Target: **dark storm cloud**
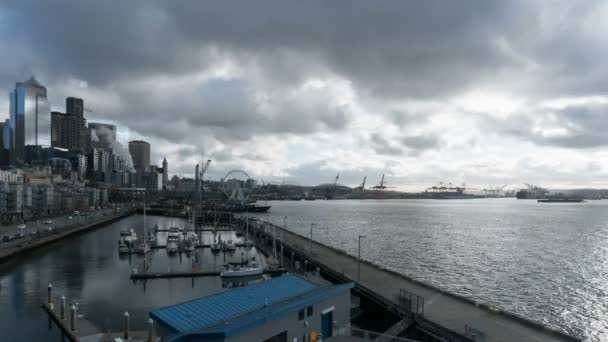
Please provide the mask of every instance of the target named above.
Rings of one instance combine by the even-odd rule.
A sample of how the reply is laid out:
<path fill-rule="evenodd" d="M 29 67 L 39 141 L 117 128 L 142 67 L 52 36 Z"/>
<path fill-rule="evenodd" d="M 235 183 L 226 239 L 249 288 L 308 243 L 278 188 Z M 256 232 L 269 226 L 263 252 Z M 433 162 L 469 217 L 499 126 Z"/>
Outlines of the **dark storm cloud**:
<path fill-rule="evenodd" d="M 490 2 L 481 0 L 464 2 L 426 1 L 389 1 L 385 2 L 343 1 L 328 3 L 324 1 L 262 1 L 250 5 L 237 1 L 178 1 L 164 2 L 142 1 L 20 1 L 5 2 L 7 27 L 19 27 L 10 34 L 15 44 L 25 43 L 34 47 L 39 67 L 52 66 L 58 75 L 71 75 L 101 85 L 152 73 L 162 74 L 185 73 L 207 66 L 213 53 L 208 49 L 218 48 L 237 58 L 260 66 L 267 77 L 291 82 L 306 77 L 313 71 L 329 70 L 354 81 L 357 87 L 374 96 L 431 97 L 457 91 L 498 72 L 519 66 L 519 62 L 496 46 L 495 37 L 514 38 L 520 32 L 516 29 L 527 17 L 520 12 L 534 7 L 518 1 Z"/>
<path fill-rule="evenodd" d="M 354 1 L 259 1 L 252 3 L 237 1 L 60 1 L 4 0 L 0 6 L 0 40 L 1 48 L 0 84 L 4 90 L 33 73 L 43 74 L 49 87 L 74 79 L 86 81 L 91 88 L 116 93 L 118 104 L 103 114 L 145 135 L 175 141 L 191 140 L 206 134 L 221 140 L 246 140 L 264 134 L 306 134 L 322 131 L 333 132 L 346 129 L 352 119 L 349 106 L 336 104 L 325 89 L 293 94 L 293 90 L 310 77 L 338 76 L 348 80 L 360 98 L 387 99 L 441 99 L 477 87 L 503 87 L 514 83 L 533 96 L 608 92 L 608 70 L 603 60 L 605 44 L 594 38 L 594 32 L 575 19 L 593 12 L 592 4 L 558 1 L 546 6 L 542 2 L 524 1 Z M 544 144 L 573 147 L 598 146 L 603 142 L 594 122 L 562 115 L 562 119 L 580 123 L 582 128 L 570 128 L 569 135 L 549 138 L 539 136 L 524 125 L 514 125 L 509 134 Z M 252 75 L 198 81 L 168 89 L 162 87 L 163 79 L 178 80 L 223 63 L 229 61 L 250 71 Z M 400 142 L 389 143 L 381 137 L 373 138 L 374 149 L 380 154 L 399 155 L 403 150 L 423 151 L 441 146 L 438 137 L 404 137 Z M 394 115 L 394 122 L 399 125 L 425 120 L 422 115 Z M 553 16 L 546 10 L 564 7 L 563 16 Z M 489 131 L 504 131 L 504 122 L 496 122 Z"/>

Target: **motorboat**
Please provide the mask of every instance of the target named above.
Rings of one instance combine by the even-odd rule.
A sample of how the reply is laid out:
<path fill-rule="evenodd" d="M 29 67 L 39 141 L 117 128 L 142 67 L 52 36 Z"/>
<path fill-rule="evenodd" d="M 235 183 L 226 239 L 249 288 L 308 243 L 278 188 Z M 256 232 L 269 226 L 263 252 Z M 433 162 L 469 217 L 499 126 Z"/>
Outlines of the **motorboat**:
<path fill-rule="evenodd" d="M 190 253 L 194 251 L 195 249 L 194 241 L 191 239 L 186 238 L 181 241 L 181 243 L 180 247 L 182 252 Z"/>
<path fill-rule="evenodd" d="M 221 245 L 218 243 L 213 243 L 211 246 L 211 251 L 215 253 L 217 253 L 221 251 L 222 249 Z"/>
<path fill-rule="evenodd" d="M 246 261 L 248 262 L 234 263 L 227 263 L 224 267 L 226 268 L 219 275 L 226 278 L 231 277 L 246 277 L 251 276 L 262 275 L 264 271 L 262 267 L 254 261 Z"/>
<path fill-rule="evenodd" d="M 231 240 L 227 240 L 224 246 L 225 250 L 231 252 L 236 250 L 236 246 L 234 242 Z"/>
<path fill-rule="evenodd" d="M 131 247 L 134 246 L 137 240 L 137 235 L 133 229 L 122 229 L 120 233 L 120 237 L 122 241 L 123 239 L 125 243 Z"/>
<path fill-rule="evenodd" d="M 128 244 L 124 239 L 120 239 L 118 244 L 118 248 L 119 254 L 126 254 L 130 253 L 130 248 Z"/>
<path fill-rule="evenodd" d="M 173 236 L 168 236 L 167 239 L 166 249 L 168 254 L 174 254 L 178 252 L 179 250 L 179 237 Z"/>
<path fill-rule="evenodd" d="M 136 249 L 136 253 L 142 255 L 144 255 L 150 251 L 150 245 L 147 243 L 149 242 L 143 242 L 139 244 L 138 244 Z"/>

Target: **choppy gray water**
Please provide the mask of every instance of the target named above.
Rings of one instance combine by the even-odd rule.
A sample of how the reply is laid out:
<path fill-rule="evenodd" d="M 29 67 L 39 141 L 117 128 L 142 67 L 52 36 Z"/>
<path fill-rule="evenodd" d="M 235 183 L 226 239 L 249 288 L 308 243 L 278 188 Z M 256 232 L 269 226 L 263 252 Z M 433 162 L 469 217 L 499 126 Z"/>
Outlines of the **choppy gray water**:
<path fill-rule="evenodd" d="M 310 235 L 310 223 L 314 223 L 313 239 L 341 249 L 353 255 L 357 254 L 357 234 L 368 236 L 362 243 L 362 257 L 419 280 L 476 300 L 486 302 L 591 341 L 608 341 L 608 201 L 590 201 L 586 203 L 540 204 L 533 201 L 510 199 L 475 199 L 471 200 L 397 200 L 268 202 L 273 205 L 271 213 L 258 216 L 274 219 L 277 224 L 283 224 L 284 216 L 289 229 L 306 236 Z"/>

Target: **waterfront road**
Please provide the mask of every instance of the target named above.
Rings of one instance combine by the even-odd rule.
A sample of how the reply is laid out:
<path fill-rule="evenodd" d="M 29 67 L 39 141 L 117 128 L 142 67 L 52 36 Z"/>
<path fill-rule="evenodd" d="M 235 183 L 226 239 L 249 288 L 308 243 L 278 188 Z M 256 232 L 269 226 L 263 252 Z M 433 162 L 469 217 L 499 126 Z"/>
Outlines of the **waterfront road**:
<path fill-rule="evenodd" d="M 77 227 L 90 224 L 108 219 L 116 215 L 111 208 L 106 208 L 93 211 L 87 211 L 80 215 L 75 215 L 71 214 L 25 222 L 25 228 L 20 229 L 18 223 L 0 226 L 0 256 L 4 252 L 32 244 L 38 241 L 49 237 L 53 235 L 64 233 Z M 11 241 L 5 241 L 5 237 L 11 237 Z M 44 223 L 50 219 L 53 223 Z M 127 211 L 127 208 L 122 209 Z"/>
<path fill-rule="evenodd" d="M 497 311 L 485 309 L 464 300 L 412 280 L 363 261 L 361 265 L 360 284 L 394 302 L 401 288 L 425 298 L 424 317 L 429 320 L 461 334 L 465 334 L 465 325 L 481 331 L 485 334 L 485 341 L 489 342 L 510 341 L 528 341 L 532 342 L 547 341 L 577 341 L 564 335 L 554 333 L 547 329 L 527 323 L 522 319 L 514 318 L 506 314 L 501 314 Z M 320 261 L 327 266 L 355 281 L 357 280 L 357 258 L 335 250 L 314 241 L 312 248 L 313 259 Z M 309 254 L 310 240 L 289 231 L 279 228 L 283 233 L 283 241 L 293 247 Z"/>

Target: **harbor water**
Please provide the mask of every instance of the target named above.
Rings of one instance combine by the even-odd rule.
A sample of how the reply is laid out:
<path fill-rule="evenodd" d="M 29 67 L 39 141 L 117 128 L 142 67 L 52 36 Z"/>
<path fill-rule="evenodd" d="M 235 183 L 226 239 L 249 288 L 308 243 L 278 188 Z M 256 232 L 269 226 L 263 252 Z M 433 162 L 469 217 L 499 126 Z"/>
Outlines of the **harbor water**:
<path fill-rule="evenodd" d="M 590 341 L 606 341 L 608 334 L 608 201 L 565 204 L 540 204 L 535 201 L 508 199 L 473 199 L 469 200 L 356 200 L 268 202 L 273 206 L 270 212 L 259 216 L 308 237 L 313 222 L 313 239 L 356 255 L 358 251 L 358 235 L 362 234 L 361 254 L 363 258 L 416 279 L 549 325 Z M 102 330 L 121 330 L 123 311 L 130 311 L 133 329 L 144 330 L 149 309 L 223 290 L 226 285 L 217 277 L 189 279 L 164 279 L 133 282 L 129 278 L 132 269 L 142 263 L 140 256 L 120 257 L 117 252 L 117 241 L 121 227 L 135 227 L 141 232 L 142 216 L 133 216 L 110 225 L 20 256 L 0 266 L 0 341 L 34 341 L 55 340 L 47 330 L 47 320 L 39 305 L 45 300 L 47 285 L 52 282 L 56 296 L 65 294 L 69 301 L 78 301 L 81 314 Z M 150 258 L 153 271 L 187 270 L 193 267 L 192 257 L 168 257 L 164 249 L 154 250 Z M 219 270 L 224 262 L 222 255 L 213 255 L 209 249 L 202 249 L 195 267 L 201 270 Z M 184 223 L 160 217 L 147 217 L 150 228 L 157 222 L 161 228 Z M 242 251 L 238 250 L 225 261 L 240 261 Z M 211 233 L 204 234 L 205 243 L 210 243 Z M 226 235 L 223 240 L 239 238 Z"/>
<path fill-rule="evenodd" d="M 312 234 L 314 240 L 333 246 L 355 256 L 358 252 L 358 235 L 365 235 L 361 247 L 362 258 L 415 279 L 472 299 L 490 304 L 590 341 L 608 341 L 608 201 L 590 201 L 586 203 L 542 204 L 532 200 L 500 199 L 470 199 L 463 200 L 333 200 L 267 202 L 272 205 L 271 213 L 258 217 L 272 220 L 303 236 L 310 237 L 310 223 L 314 224 Z"/>
<path fill-rule="evenodd" d="M 223 282 L 220 277 L 209 277 L 181 279 L 159 279 L 135 282 L 130 279 L 131 269 L 143 265 L 143 256 L 119 256 L 116 248 L 121 228 L 134 228 L 141 239 L 143 233 L 143 216 L 132 216 L 102 228 L 70 238 L 15 258 L 0 265 L 0 341 L 60 341 L 56 326 L 49 333 L 47 317 L 39 306 L 46 301 L 47 284 L 52 284 L 54 296 L 65 295 L 68 303 L 78 302 L 79 313 L 102 331 L 121 331 L 123 324 L 123 312 L 129 311 L 132 330 L 147 330 L 148 311 L 154 308 L 179 302 L 220 291 L 232 284 Z M 203 271 L 220 271 L 225 261 L 241 261 L 244 251 L 240 247 L 233 254 L 213 254 L 209 248 L 197 250 L 198 256 L 182 254 L 169 257 L 165 249 L 153 249 L 148 256 L 151 271 L 157 272 L 198 270 Z M 183 227 L 185 221 L 148 215 L 147 222 L 150 228 L 158 223 L 160 228 L 167 228 L 172 225 Z M 219 232 L 223 240 L 241 240 L 231 232 Z M 203 232 L 203 243 L 211 243 L 213 236 L 211 232 Z M 253 257 L 257 255 L 255 248 L 249 251 Z M 166 233 L 159 233 L 161 244 Z"/>

